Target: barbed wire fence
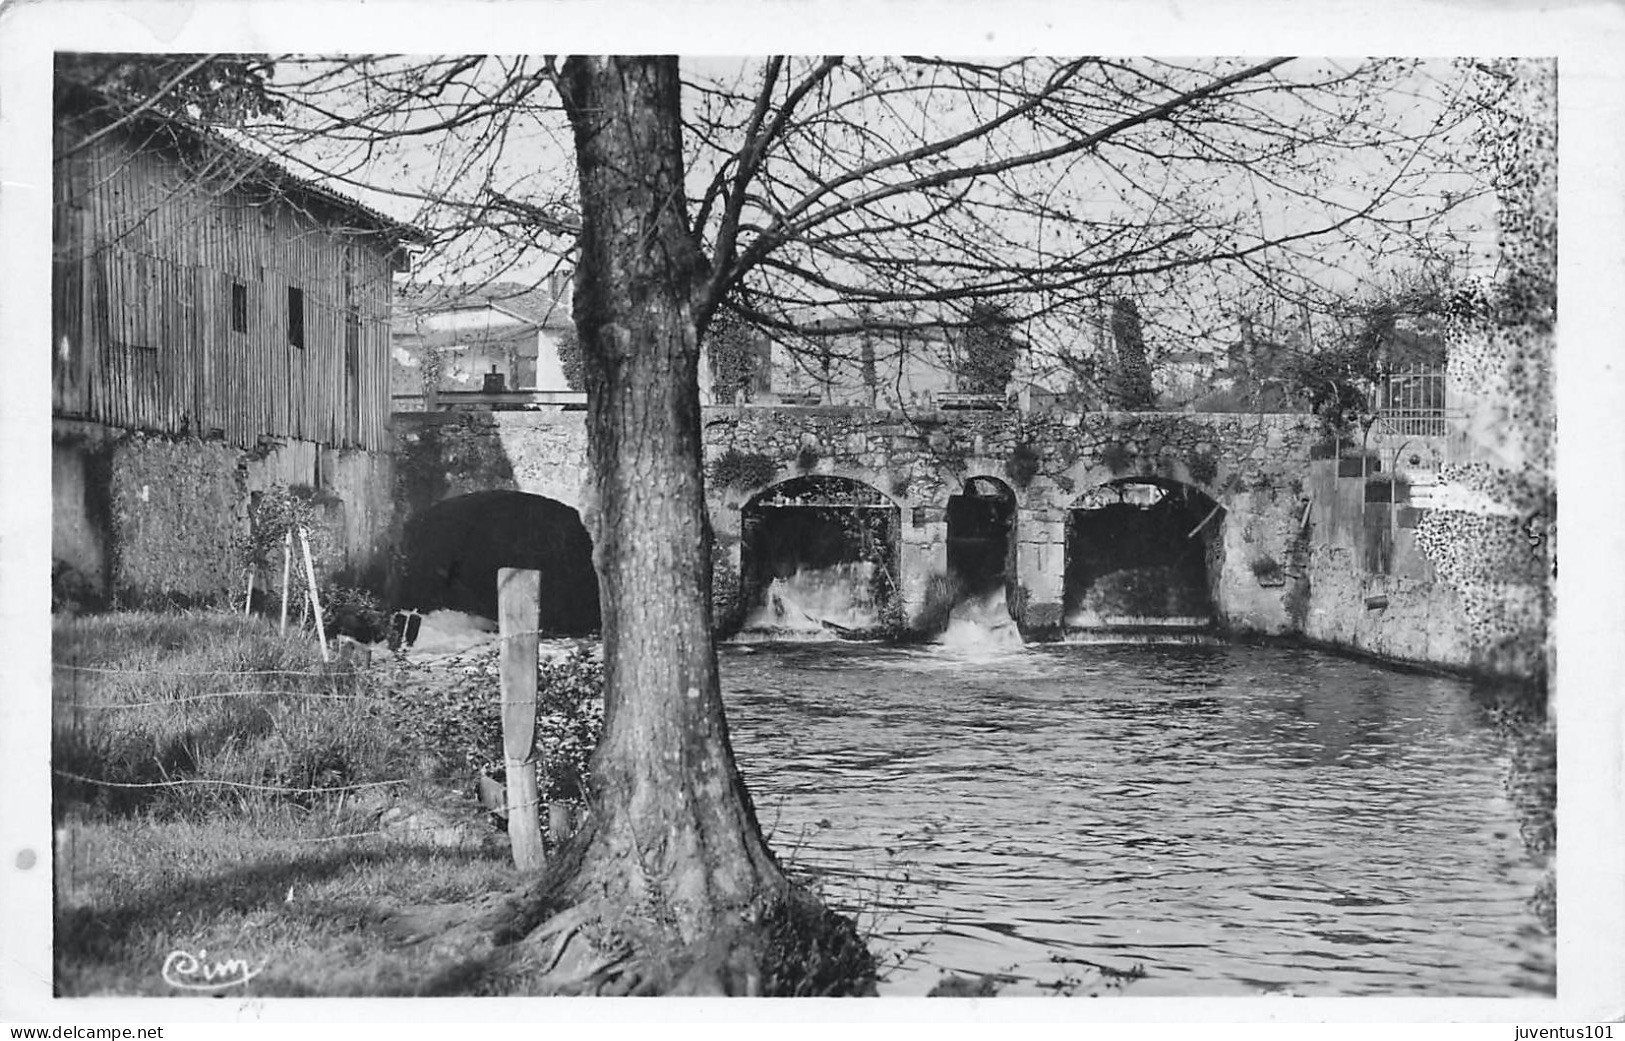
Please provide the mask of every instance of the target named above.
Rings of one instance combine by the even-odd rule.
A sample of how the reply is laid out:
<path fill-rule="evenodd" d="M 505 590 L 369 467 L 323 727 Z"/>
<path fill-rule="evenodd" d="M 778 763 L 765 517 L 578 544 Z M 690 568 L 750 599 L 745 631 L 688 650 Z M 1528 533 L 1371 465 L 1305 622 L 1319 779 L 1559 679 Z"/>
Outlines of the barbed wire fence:
<path fill-rule="evenodd" d="M 98 714 L 215 703 L 233 699 L 260 699 L 272 702 L 302 701 L 390 706 L 411 698 L 413 691 L 390 690 L 373 693 L 339 693 L 340 684 L 356 680 L 372 667 L 341 659 L 314 669 L 192 669 L 165 667 L 87 665 L 75 660 L 53 662 L 53 712 L 64 713 L 75 738 L 82 738 L 88 719 Z M 408 776 L 347 783 L 306 785 L 263 783 L 216 777 L 165 776 L 158 780 L 121 780 L 58 766 L 54 753 L 50 771 L 55 779 L 98 788 L 130 792 L 208 788 L 285 797 L 345 797 L 354 793 L 424 784 L 452 784 L 477 788 L 481 769 L 413 772 Z M 484 637 L 476 644 L 414 659 L 395 652 L 383 665 L 394 676 L 434 672 L 437 666 L 459 668 L 450 680 L 487 679 L 492 687 L 490 710 L 499 711 L 497 666 L 483 660 L 498 656 L 505 641 L 554 635 L 540 628 Z M 87 701 L 81 678 L 158 680 L 182 686 L 191 681 L 219 679 L 225 682 L 267 680 L 267 685 L 233 686 L 130 701 Z M 325 843 L 390 834 L 387 828 L 289 840 L 298 843 Z M 536 810 L 558 801 L 538 797 L 533 805 L 503 802 L 501 814 L 529 808 Z M 497 739 L 486 757 L 491 762 L 482 772 L 507 761 Z M 539 693 L 535 697 L 511 703 L 537 706 L 557 704 Z M 322 683 L 324 690 L 274 685 L 278 681 Z M 543 758 L 538 750 L 521 765 L 540 769 Z M 558 659 L 551 657 L 539 660 L 539 669 Z M 572 640 L 578 652 L 585 645 Z"/>

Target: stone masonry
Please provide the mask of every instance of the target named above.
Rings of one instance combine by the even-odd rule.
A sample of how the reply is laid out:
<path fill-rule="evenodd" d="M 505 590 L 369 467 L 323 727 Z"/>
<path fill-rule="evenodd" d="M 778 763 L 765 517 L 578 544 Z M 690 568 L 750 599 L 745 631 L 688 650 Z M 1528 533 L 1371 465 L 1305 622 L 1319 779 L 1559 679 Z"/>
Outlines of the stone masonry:
<path fill-rule="evenodd" d="M 1221 507 L 1208 526 L 1216 620 L 1223 628 L 1276 633 L 1291 629 L 1287 588 L 1261 584 L 1256 573 L 1261 559 L 1284 561 L 1291 552 L 1317 430 L 1312 417 L 1290 414 L 895 412 L 848 407 L 743 407 L 707 407 L 703 414 L 705 455 L 712 466 L 726 453 L 752 458 L 771 478 L 752 485 L 710 483 L 707 498 L 717 539 L 737 569 L 742 508 L 766 488 L 802 474 L 827 474 L 860 481 L 880 491 L 898 506 L 901 515 L 900 582 L 906 619 L 923 607 L 927 583 L 946 569 L 946 502 L 973 476 L 995 477 L 1011 489 L 1016 501 L 1017 578 L 1023 589 L 1021 622 L 1030 630 L 1053 629 L 1061 621 L 1067 512 L 1089 491 L 1114 481 L 1134 477 L 1192 486 Z M 591 506 L 582 412 L 492 412 L 397 415 L 397 524 L 447 498 L 482 490 L 507 489 L 545 496 L 589 514 Z"/>

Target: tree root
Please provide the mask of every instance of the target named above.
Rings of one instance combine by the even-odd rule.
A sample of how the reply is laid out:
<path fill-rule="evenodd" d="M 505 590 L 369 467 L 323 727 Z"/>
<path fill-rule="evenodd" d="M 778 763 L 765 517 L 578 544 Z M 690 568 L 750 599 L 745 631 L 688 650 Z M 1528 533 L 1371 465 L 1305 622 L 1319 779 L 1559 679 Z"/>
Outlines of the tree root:
<path fill-rule="evenodd" d="M 525 993 L 552 995 L 824 996 L 871 995 L 876 991 L 874 961 L 850 920 L 829 911 L 807 894 L 793 890 L 754 916 L 719 915 L 718 928 L 696 943 L 686 945 L 654 929 L 647 920 L 631 920 L 600 905 L 582 903 L 555 915 L 517 943 L 510 969 Z"/>
<path fill-rule="evenodd" d="M 583 845 L 571 844 L 523 891 L 488 896 L 471 904 L 404 908 L 386 917 L 385 930 L 401 944 L 430 943 L 431 958 L 443 967 L 427 985 L 439 993 L 573 995 L 845 996 L 875 994 L 875 963 L 852 922 L 779 877 L 765 880 L 754 899 L 741 906 L 717 906 L 675 915 L 645 878 L 636 890 L 626 884 L 629 857 L 600 856 L 590 865 Z"/>

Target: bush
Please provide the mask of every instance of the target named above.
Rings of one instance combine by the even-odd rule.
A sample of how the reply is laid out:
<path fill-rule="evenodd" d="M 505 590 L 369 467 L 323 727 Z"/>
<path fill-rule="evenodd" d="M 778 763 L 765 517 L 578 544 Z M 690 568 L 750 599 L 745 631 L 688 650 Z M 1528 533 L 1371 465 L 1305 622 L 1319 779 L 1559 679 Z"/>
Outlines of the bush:
<path fill-rule="evenodd" d="M 418 748 L 438 759 L 442 769 L 473 775 L 483 771 L 499 775 L 504 762 L 499 668 L 493 651 L 490 661 L 467 670 L 460 682 L 413 690 L 410 698 L 399 698 L 394 705 L 400 725 Z M 588 764 L 603 726 L 603 664 L 588 650 L 576 648 L 562 658 L 542 662 L 539 667 L 536 742 L 539 788 L 546 799 L 580 799 L 588 774 Z"/>
<path fill-rule="evenodd" d="M 386 640 L 389 634 L 390 616 L 377 596 L 366 589 L 343 586 L 333 586 L 322 592 L 321 599 L 326 634 L 330 640 L 339 635 L 344 635 L 363 643 L 371 644 Z"/>
<path fill-rule="evenodd" d="M 1041 459 L 1037 451 L 1028 443 L 1022 442 L 1016 445 L 1005 463 L 1005 473 L 1016 487 L 1025 488 L 1039 472 Z"/>
<path fill-rule="evenodd" d="M 1216 477 L 1218 470 L 1218 464 L 1214 455 L 1210 452 L 1199 452 L 1191 457 L 1186 467 L 1192 481 L 1199 484 L 1210 484 Z"/>
<path fill-rule="evenodd" d="M 537 753 L 540 758 L 539 787 L 546 797 L 556 799 L 581 799 L 584 795 L 590 773 L 590 762 L 602 731 L 604 716 L 604 675 L 602 662 L 589 651 L 578 649 L 561 659 L 542 663 L 539 680 L 540 701 L 537 726 Z"/>
<path fill-rule="evenodd" d="M 1323 432 L 1332 436 L 1345 435 L 1354 430 L 1362 417 L 1370 414 L 1373 408 L 1365 389 L 1378 375 L 1374 354 L 1359 344 L 1351 344 L 1299 356 L 1294 360 L 1285 376 L 1291 386 L 1307 399 L 1311 411 L 1321 418 Z"/>
<path fill-rule="evenodd" d="M 759 487 L 770 484 L 777 472 L 777 465 L 772 457 L 759 453 L 746 453 L 730 446 L 711 464 L 711 479 L 717 486 L 745 489 Z"/>
<path fill-rule="evenodd" d="M 927 578 L 922 607 L 914 622 L 914 629 L 925 635 L 935 635 L 947 630 L 952 610 L 964 594 L 963 585 L 956 576 L 944 573 L 934 573 Z"/>
<path fill-rule="evenodd" d="M 1133 461 L 1133 455 L 1124 444 L 1117 442 L 1111 442 L 1104 446 L 1100 454 L 1100 461 L 1113 475 L 1120 475 L 1126 472 L 1131 468 Z"/>
<path fill-rule="evenodd" d="M 269 609 L 273 589 L 280 582 L 283 571 L 282 556 L 285 548 L 291 550 L 288 589 L 289 609 L 303 614 L 308 604 L 308 585 L 298 533 L 304 531 L 314 563 L 319 569 L 322 561 L 336 560 L 342 555 L 333 533 L 323 519 L 326 510 L 338 501 L 333 495 L 302 485 L 288 486 L 276 485 L 250 496 L 249 529 L 246 537 L 238 537 L 236 549 L 240 563 L 267 577 L 266 584 L 256 587 L 256 601 Z M 291 544 L 284 541 L 290 531 L 294 534 Z"/>

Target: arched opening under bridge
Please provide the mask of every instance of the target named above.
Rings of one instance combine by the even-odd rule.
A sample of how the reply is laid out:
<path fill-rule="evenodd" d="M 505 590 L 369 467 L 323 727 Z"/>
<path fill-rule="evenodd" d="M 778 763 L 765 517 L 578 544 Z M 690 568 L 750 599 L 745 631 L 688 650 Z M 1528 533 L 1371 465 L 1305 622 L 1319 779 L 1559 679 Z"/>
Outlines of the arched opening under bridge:
<path fill-rule="evenodd" d="M 1222 546 L 1223 510 L 1206 494 L 1179 481 L 1137 477 L 1110 482 L 1084 493 L 1074 501 L 1067 518 L 1064 596 L 1065 624 L 1073 629 L 1152 628 L 1202 628 L 1212 621 L 1215 579 Z"/>
<path fill-rule="evenodd" d="M 855 635 L 885 629 L 897 621 L 901 603 L 897 581 L 901 510 L 876 488 L 851 478 L 810 475 L 787 480 L 762 491 L 743 507 L 741 519 L 741 596 L 744 613 L 744 630 L 792 635 Z"/>
<path fill-rule="evenodd" d="M 967 478 L 960 493 L 949 497 L 946 511 L 947 533 L 946 555 L 947 570 L 956 594 L 950 622 L 965 621 L 987 628 L 1008 627 L 1011 620 L 1009 592 L 1016 573 L 1016 497 L 1005 481 L 985 475 Z"/>
<path fill-rule="evenodd" d="M 546 632 L 577 635 L 596 630 L 600 624 L 598 585 L 592 562 L 592 543 L 576 510 L 552 499 L 515 491 L 489 491 L 460 496 L 436 504 L 410 522 L 405 533 L 405 560 L 399 606 L 421 610 L 452 609 L 493 619 L 497 617 L 497 571 L 504 566 L 541 571 L 540 628 Z"/>

